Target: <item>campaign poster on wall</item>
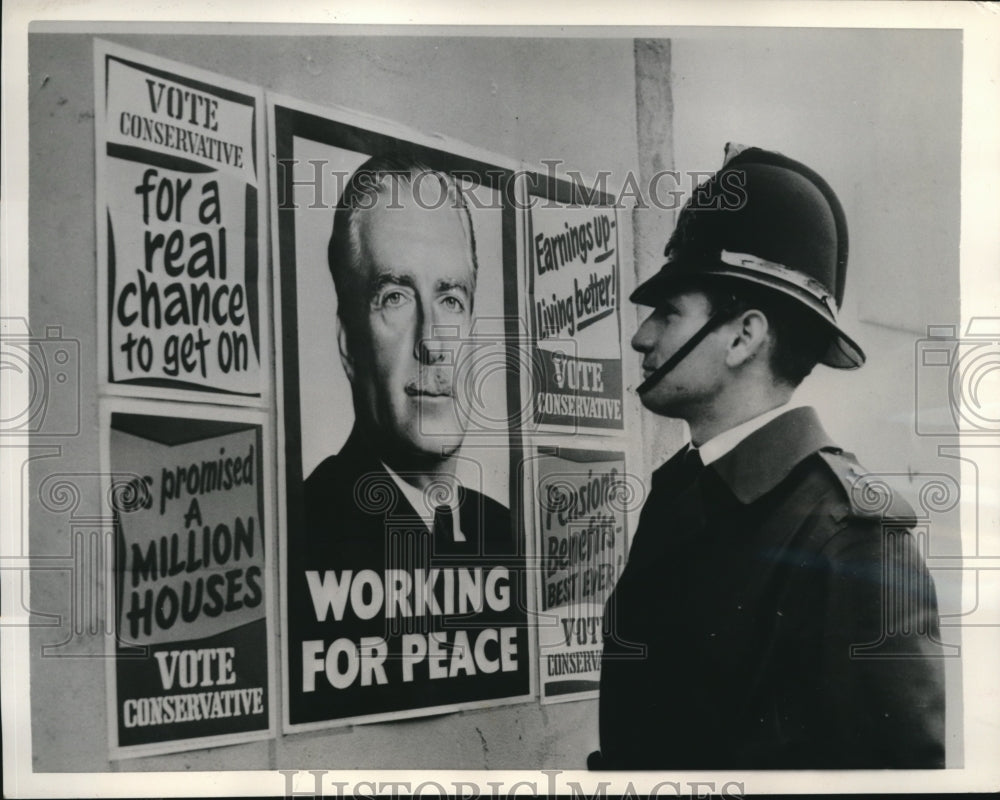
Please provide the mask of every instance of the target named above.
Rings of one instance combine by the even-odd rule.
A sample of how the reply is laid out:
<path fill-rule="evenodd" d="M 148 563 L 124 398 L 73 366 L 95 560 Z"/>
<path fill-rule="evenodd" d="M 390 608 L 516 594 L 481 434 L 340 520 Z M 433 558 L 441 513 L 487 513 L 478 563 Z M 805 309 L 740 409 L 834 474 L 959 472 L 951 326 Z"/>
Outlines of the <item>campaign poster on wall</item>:
<path fill-rule="evenodd" d="M 533 394 L 534 419 L 541 429 L 571 432 L 611 432 L 624 430 L 623 387 L 621 345 L 621 258 L 619 230 L 620 218 L 614 205 L 593 205 L 562 201 L 557 197 L 531 194 L 528 215 L 526 254 L 531 325 L 535 359 Z"/>
<path fill-rule="evenodd" d="M 602 643 L 602 624 L 605 602 L 625 566 L 627 531 L 627 505 L 632 490 L 627 481 L 623 452 L 582 450 L 566 448 L 539 449 L 535 462 L 536 498 L 536 549 L 540 572 L 538 586 L 538 626 L 541 699 L 544 704 L 598 696 Z"/>
<path fill-rule="evenodd" d="M 261 423 L 113 411 L 108 414 L 109 499 L 116 528 L 115 609 L 116 636 L 109 664 L 110 744 L 114 757 L 205 747 L 265 737 L 273 733 L 270 640 L 266 610 L 271 605 L 268 550 L 271 542 L 265 505 L 263 437 Z"/>
<path fill-rule="evenodd" d="M 377 722 L 527 700 L 533 696 L 534 656 L 522 513 L 515 486 L 521 459 L 521 426 L 531 413 L 523 408 L 519 369 L 526 335 L 520 323 L 517 251 L 519 216 L 513 201 L 515 165 L 441 137 L 430 138 L 391 122 L 268 96 L 275 155 L 272 168 L 276 313 L 279 342 L 279 449 L 285 456 L 280 501 L 285 729 L 297 731 L 361 722 Z"/>
<path fill-rule="evenodd" d="M 98 40 L 95 44 L 97 211 L 99 282 L 99 327 L 102 373 L 109 388 L 120 393 L 179 397 L 194 391 L 220 402 L 259 401 L 266 388 L 267 298 L 262 294 L 261 259 L 265 237 L 261 90 Z"/>

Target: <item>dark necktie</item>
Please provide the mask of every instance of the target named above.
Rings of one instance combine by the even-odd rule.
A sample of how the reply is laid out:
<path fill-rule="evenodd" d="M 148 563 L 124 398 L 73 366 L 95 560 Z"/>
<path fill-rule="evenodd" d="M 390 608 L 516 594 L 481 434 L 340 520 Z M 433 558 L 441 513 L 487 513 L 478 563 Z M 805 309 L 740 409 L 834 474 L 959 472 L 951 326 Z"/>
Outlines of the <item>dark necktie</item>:
<path fill-rule="evenodd" d="M 451 507 L 446 505 L 439 505 L 435 507 L 433 526 L 433 534 L 436 543 L 441 544 L 450 543 L 454 542 L 454 521 Z"/>
<path fill-rule="evenodd" d="M 686 486 L 694 483 L 704 470 L 705 466 L 700 455 L 699 449 L 690 445 L 682 457 L 678 478 L 678 484 Z"/>

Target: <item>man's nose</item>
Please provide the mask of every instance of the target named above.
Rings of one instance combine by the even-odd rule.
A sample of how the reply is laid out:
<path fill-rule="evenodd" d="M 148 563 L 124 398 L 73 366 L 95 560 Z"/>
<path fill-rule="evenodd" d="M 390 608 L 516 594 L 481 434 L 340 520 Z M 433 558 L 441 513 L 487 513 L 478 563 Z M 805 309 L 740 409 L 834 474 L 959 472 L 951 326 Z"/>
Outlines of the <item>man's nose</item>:
<path fill-rule="evenodd" d="M 437 322 L 433 304 L 427 303 L 419 303 L 416 337 L 414 345 L 414 357 L 422 364 L 439 364 L 450 363 L 449 355 L 451 342 L 445 340 L 449 332 L 447 327 L 441 325 Z"/>
<path fill-rule="evenodd" d="M 643 354 L 648 353 L 651 349 L 653 344 L 652 329 L 650 322 L 652 315 L 650 315 L 641 324 L 631 340 L 631 347 L 636 351 Z"/>

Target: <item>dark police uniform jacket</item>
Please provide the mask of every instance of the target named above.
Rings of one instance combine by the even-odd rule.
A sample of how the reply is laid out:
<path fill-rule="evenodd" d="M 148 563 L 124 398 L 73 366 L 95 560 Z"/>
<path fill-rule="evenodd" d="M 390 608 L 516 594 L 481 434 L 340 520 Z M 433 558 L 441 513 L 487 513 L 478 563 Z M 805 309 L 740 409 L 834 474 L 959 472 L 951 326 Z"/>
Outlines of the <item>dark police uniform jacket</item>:
<path fill-rule="evenodd" d="M 626 567 L 606 606 L 600 697 L 600 752 L 590 758 L 591 768 L 634 769 L 930 768 L 944 766 L 944 697 L 935 590 L 911 532 L 913 510 L 873 484 L 851 491 L 859 472 L 856 462 L 829 441 L 812 408 L 797 408 L 778 416 L 700 472 L 693 481 L 684 477 L 680 456 L 655 471 Z"/>
<path fill-rule="evenodd" d="M 523 555 L 518 562 L 510 511 L 498 502 L 466 487 L 459 490 L 459 524 L 466 542 L 437 540 L 389 475 L 370 444 L 355 429 L 338 455 L 326 458 L 305 481 L 298 524 L 290 525 L 287 549 L 287 583 L 290 695 L 290 718 L 294 724 L 408 710 L 526 694 L 529 690 L 528 633 L 524 601 Z M 339 622 L 329 611 L 318 621 L 306 575 L 309 570 L 323 575 L 330 569 L 343 579 L 343 572 L 402 570 L 414 576 L 416 570 L 481 568 L 483 577 L 495 565 L 509 566 L 510 609 L 496 612 L 484 604 L 482 613 L 425 614 L 387 619 L 383 611 L 365 620 L 348 613 Z M 464 629 L 472 642 L 478 629 L 517 626 L 518 669 L 403 683 L 399 677 L 402 640 L 406 634 L 448 634 Z M 321 640 L 327 645 L 342 637 L 358 643 L 362 637 L 380 637 L 388 643 L 388 684 L 353 685 L 346 690 L 333 688 L 320 672 L 312 692 L 303 691 L 302 642 Z M 445 609 L 445 583 L 442 575 L 433 587 L 441 609 Z M 496 661 L 495 643 L 487 646 L 487 656 Z M 413 593 L 409 601 L 418 604 Z"/>

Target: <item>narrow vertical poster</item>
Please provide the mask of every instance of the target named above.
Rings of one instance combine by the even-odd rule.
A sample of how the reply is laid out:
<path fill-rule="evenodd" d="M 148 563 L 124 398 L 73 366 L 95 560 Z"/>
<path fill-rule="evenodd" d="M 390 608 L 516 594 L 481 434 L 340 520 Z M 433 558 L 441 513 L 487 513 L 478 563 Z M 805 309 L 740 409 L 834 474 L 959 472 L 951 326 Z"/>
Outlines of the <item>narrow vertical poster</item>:
<path fill-rule="evenodd" d="M 260 258 L 265 225 L 261 200 L 261 91 L 233 81 L 100 41 L 95 44 L 96 78 L 97 213 L 102 376 L 112 390 L 163 390 L 169 397 L 196 390 L 233 403 L 262 397 L 265 385 L 262 354 L 266 352 L 265 298 L 261 296 Z"/>
<path fill-rule="evenodd" d="M 537 368 L 533 392 L 535 422 L 544 429 L 585 432 L 618 431 L 624 430 L 621 346 L 619 218 L 614 206 L 567 204 L 549 198 L 533 197 L 529 213 L 527 254 L 530 312 Z"/>
<path fill-rule="evenodd" d="M 110 414 L 108 449 L 111 480 L 109 495 L 116 526 L 115 611 L 117 634 L 112 667 L 112 749 L 116 752 L 187 749 L 266 736 L 272 728 L 270 712 L 267 554 L 270 538 L 264 509 L 262 428 L 256 423 L 115 412 Z"/>
<path fill-rule="evenodd" d="M 627 533 L 627 503 L 631 493 L 626 477 L 624 453 L 555 448 L 547 452 L 540 449 L 535 468 L 536 481 L 537 535 L 536 550 L 540 564 L 538 614 L 541 701 L 545 704 L 598 696 L 602 647 L 602 621 L 605 602 L 625 565 Z"/>

